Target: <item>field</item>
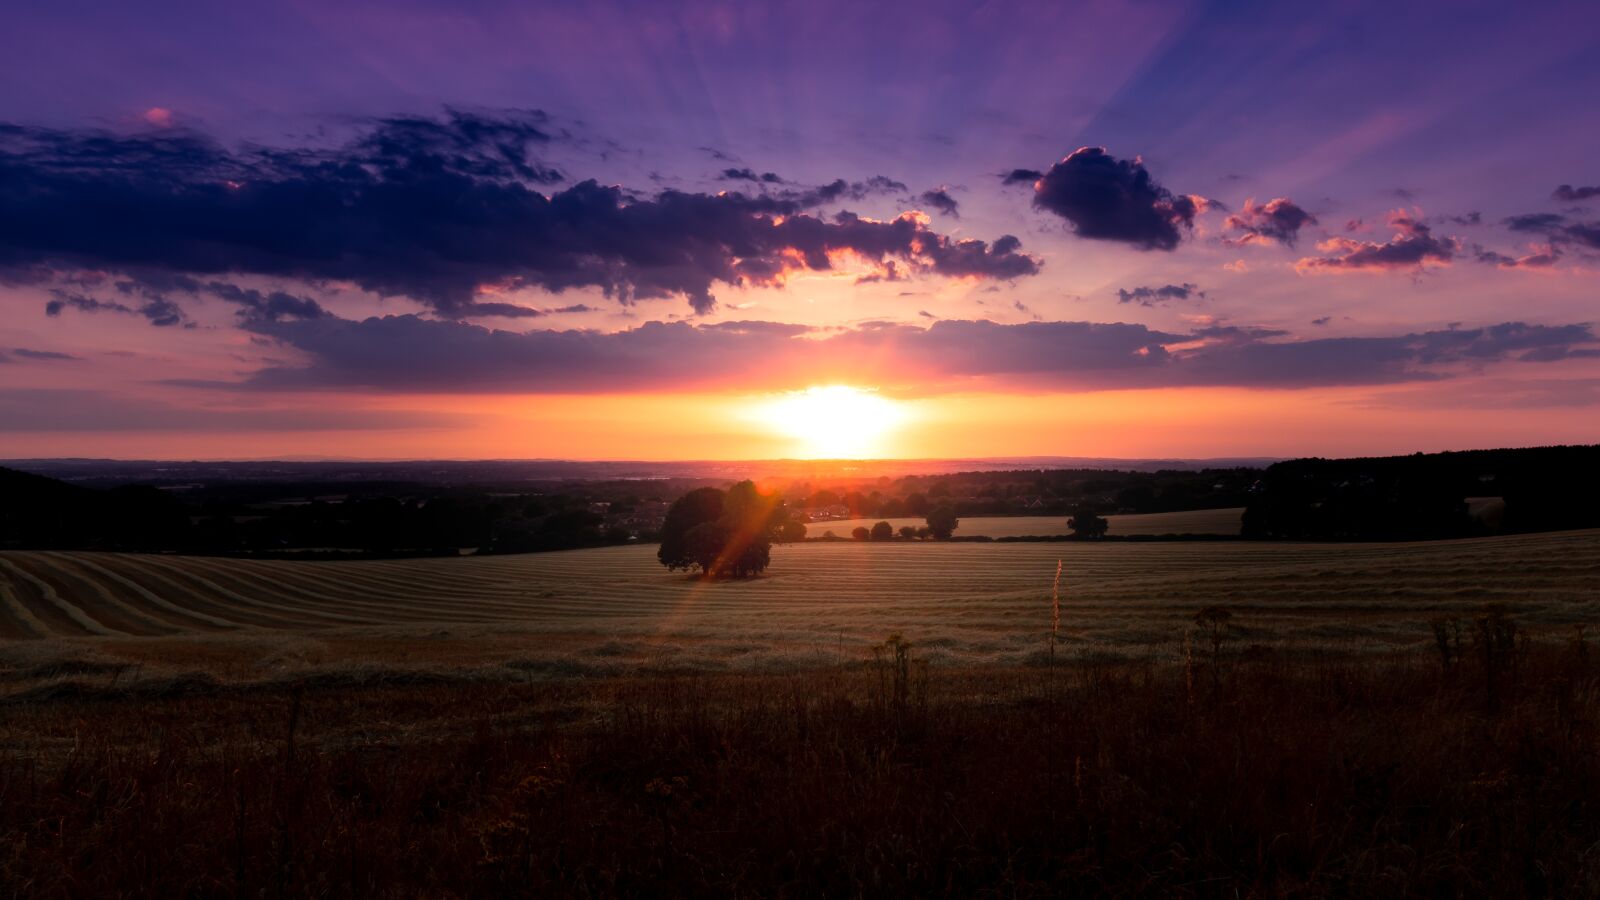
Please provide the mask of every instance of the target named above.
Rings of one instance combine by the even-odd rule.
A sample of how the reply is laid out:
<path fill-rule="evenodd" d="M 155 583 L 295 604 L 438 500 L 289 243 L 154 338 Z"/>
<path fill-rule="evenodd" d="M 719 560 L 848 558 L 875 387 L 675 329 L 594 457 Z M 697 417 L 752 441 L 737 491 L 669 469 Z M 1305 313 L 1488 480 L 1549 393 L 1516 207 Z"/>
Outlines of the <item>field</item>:
<path fill-rule="evenodd" d="M 1106 517 L 1110 525 L 1109 534 L 1119 536 L 1181 534 L 1237 535 L 1240 531 L 1243 507 L 1164 513 L 1113 515 Z M 962 536 L 1012 537 L 1066 535 L 1068 515 L 1053 516 L 997 516 L 961 518 L 956 534 Z M 872 518 L 811 522 L 807 525 L 809 537 L 819 537 L 830 530 L 838 537 L 848 537 L 855 527 L 871 528 L 877 521 L 889 521 L 894 528 L 926 525 L 925 519 L 918 517 L 881 519 Z"/>
<path fill-rule="evenodd" d="M 346 562 L 313 562 L 56 552 L 0 552 L 0 664 L 26 669 L 65 657 L 124 661 L 148 667 L 146 673 L 192 669 L 243 680 L 364 665 L 389 669 L 477 669 L 501 678 L 615 674 L 638 671 L 774 672 L 860 659 L 889 633 L 903 633 L 935 666 L 1035 663 L 1043 652 L 1055 564 L 1063 562 L 1064 655 L 1176 658 L 1198 608 L 1222 604 L 1234 612 L 1234 637 L 1243 645 L 1358 653 L 1429 643 L 1429 620 L 1441 614 L 1466 615 L 1488 603 L 1504 603 L 1530 628 L 1551 630 L 1600 619 L 1600 532 L 1570 532 L 1418 544 L 1272 544 L 1245 542 L 1126 544 L 811 543 L 776 546 L 767 576 L 748 582 L 707 583 L 660 568 L 649 545 L 513 556 Z"/>
<path fill-rule="evenodd" d="M 749 583 L 704 583 L 660 569 L 647 546 L 521 556 L 361 562 L 289 562 L 42 552 L 0 553 L 6 640 L 0 642 L 0 896 L 254 897 L 1055 896 L 1597 896 L 1600 879 L 1600 669 L 1583 626 L 1600 620 L 1600 531 L 1406 545 L 809 543 L 776 548 L 770 575 Z M 1065 567 L 1062 645 L 1049 655 L 1050 584 L 1059 558 Z M 1236 616 L 1217 647 L 1191 623 L 1195 609 L 1223 604 Z M 1450 654 L 1437 652 L 1428 622 L 1442 615 L 1462 625 Z M 903 660 L 883 638 L 894 631 L 913 642 Z"/>

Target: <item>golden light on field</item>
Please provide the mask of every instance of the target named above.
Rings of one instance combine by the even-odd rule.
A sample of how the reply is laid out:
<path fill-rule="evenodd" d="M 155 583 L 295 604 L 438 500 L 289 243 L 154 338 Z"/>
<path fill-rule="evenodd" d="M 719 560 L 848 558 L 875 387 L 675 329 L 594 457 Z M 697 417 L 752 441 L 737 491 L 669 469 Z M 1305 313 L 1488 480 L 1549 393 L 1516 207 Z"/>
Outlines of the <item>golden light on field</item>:
<path fill-rule="evenodd" d="M 755 409 L 754 418 L 765 426 L 795 442 L 793 454 L 801 458 L 868 458 L 891 455 L 888 438 L 908 417 L 904 404 L 882 396 L 873 390 L 843 385 L 830 385 L 787 393 L 761 402 Z"/>

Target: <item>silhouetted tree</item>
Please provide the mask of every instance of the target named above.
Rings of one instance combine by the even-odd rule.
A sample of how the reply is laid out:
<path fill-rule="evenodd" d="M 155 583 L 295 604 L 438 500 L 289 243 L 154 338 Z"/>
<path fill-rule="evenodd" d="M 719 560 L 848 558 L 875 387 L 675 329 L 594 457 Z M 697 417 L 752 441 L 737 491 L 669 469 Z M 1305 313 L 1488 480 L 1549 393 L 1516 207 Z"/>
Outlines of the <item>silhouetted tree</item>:
<path fill-rule="evenodd" d="M 911 540 L 916 538 L 918 529 L 913 526 L 903 526 L 898 529 L 898 533 L 901 538 L 907 540 Z"/>
<path fill-rule="evenodd" d="M 891 540 L 894 535 L 894 530 L 892 525 L 886 521 L 879 521 L 872 526 L 870 534 L 872 540 L 877 541 L 884 541 Z"/>
<path fill-rule="evenodd" d="M 926 516 L 929 510 L 929 503 L 926 497 L 920 493 L 913 492 L 905 497 L 904 508 L 907 515 L 916 516 Z"/>
<path fill-rule="evenodd" d="M 931 511 L 926 518 L 928 530 L 935 539 L 942 540 L 950 538 L 954 530 L 958 527 L 959 521 L 954 508 L 948 505 L 942 505 Z"/>
<path fill-rule="evenodd" d="M 669 507 L 659 558 L 670 569 L 699 567 L 705 578 L 749 577 L 764 571 L 770 560 L 770 545 L 774 536 L 781 536 L 792 522 L 782 502 L 773 495 L 761 493 L 751 481 L 744 481 L 731 486 L 725 494 L 713 488 L 703 488 L 691 492 Z M 682 531 L 677 530 L 687 523 L 694 523 Z"/>
<path fill-rule="evenodd" d="M 807 528 L 805 524 L 791 518 L 783 523 L 779 531 L 778 540 L 785 543 L 789 543 L 802 541 L 806 538 Z"/>
<path fill-rule="evenodd" d="M 724 496 L 722 491 L 708 487 L 691 491 L 673 503 L 668 509 L 661 531 L 661 542 L 658 551 L 658 560 L 670 570 L 691 568 L 698 563 L 688 546 L 687 536 L 690 531 L 698 526 L 718 520 L 722 516 Z"/>
<path fill-rule="evenodd" d="M 1093 509 L 1081 506 L 1067 522 L 1067 526 L 1076 538 L 1097 539 L 1104 537 L 1110 527 L 1107 520 L 1096 513 Z"/>
<path fill-rule="evenodd" d="M 865 527 L 858 526 L 853 529 L 851 533 L 853 539 L 859 541 L 867 541 L 870 537 L 870 531 Z"/>

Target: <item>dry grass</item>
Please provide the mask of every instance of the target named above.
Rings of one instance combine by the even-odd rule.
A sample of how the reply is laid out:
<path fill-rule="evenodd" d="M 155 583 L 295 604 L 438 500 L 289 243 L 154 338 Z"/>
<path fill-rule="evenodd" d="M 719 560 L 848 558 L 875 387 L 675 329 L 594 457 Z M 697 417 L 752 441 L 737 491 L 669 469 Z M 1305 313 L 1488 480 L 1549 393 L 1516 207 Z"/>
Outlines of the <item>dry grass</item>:
<path fill-rule="evenodd" d="M 1416 545 L 811 545 L 780 548 L 774 576 L 743 584 L 708 584 L 662 573 L 643 547 L 486 559 L 340 563 L 277 563 L 81 554 L 5 553 L 4 608 L 36 637 L 0 642 L 0 896 L 957 896 L 1596 895 L 1600 890 L 1600 675 L 1584 638 L 1600 594 L 1600 533 L 1575 533 Z M 1195 613 L 1213 605 L 1231 613 L 1214 633 L 1196 634 Z"/>
<path fill-rule="evenodd" d="M 364 684 L 295 681 L 165 695 L 120 693 L 4 705 L 6 742 L 0 760 L 0 893 L 25 897 L 600 896 L 1282 896 L 1593 896 L 1600 888 L 1599 674 L 1575 648 L 1549 643 L 1506 659 L 1494 705 L 1473 663 L 1445 669 L 1427 655 L 1333 659 L 1225 656 L 1218 686 L 1187 690 L 1182 665 L 1150 662 L 1077 663 L 1050 674 L 1030 668 L 937 669 L 919 686 L 913 646 L 907 686 L 872 663 L 795 674 L 654 676 L 535 683 Z"/>

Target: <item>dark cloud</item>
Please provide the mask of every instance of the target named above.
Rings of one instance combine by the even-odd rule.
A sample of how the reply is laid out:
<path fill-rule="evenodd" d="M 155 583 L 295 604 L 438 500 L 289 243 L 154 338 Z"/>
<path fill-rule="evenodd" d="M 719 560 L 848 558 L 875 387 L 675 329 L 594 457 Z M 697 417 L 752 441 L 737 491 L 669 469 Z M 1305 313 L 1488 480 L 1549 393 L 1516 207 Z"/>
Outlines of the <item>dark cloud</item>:
<path fill-rule="evenodd" d="M 54 351 L 47 351 L 25 348 L 14 348 L 12 352 L 17 356 L 27 359 L 46 361 L 64 361 L 79 360 L 82 358 L 71 354 Z"/>
<path fill-rule="evenodd" d="M 1286 197 L 1273 199 L 1264 204 L 1257 205 L 1253 198 L 1247 200 L 1243 208 L 1226 219 L 1225 227 L 1243 232 L 1240 237 L 1225 241 L 1234 244 L 1265 243 L 1273 242 L 1292 247 L 1296 243 L 1301 227 L 1317 222 L 1314 216 Z"/>
<path fill-rule="evenodd" d="M 909 190 L 906 184 L 879 174 L 863 181 L 848 182 L 843 179 L 837 179 L 829 184 L 814 188 L 798 191 L 781 192 L 775 195 L 777 199 L 792 205 L 795 209 L 807 209 L 830 204 L 845 200 L 860 201 L 876 195 L 906 194 Z"/>
<path fill-rule="evenodd" d="M 206 290 L 220 298 L 239 305 L 239 315 L 247 319 L 270 322 L 298 318 L 316 318 L 328 314 L 315 300 L 281 291 L 271 291 L 265 292 L 253 289 L 245 289 L 229 283 L 213 281 L 206 284 Z"/>
<path fill-rule="evenodd" d="M 1317 327 L 1326 326 L 1331 320 L 1331 316 L 1322 316 L 1311 320 L 1310 324 Z"/>
<path fill-rule="evenodd" d="M 1123 160 L 1111 156 L 1102 148 L 1085 146 L 1053 166 L 1035 184 L 1034 206 L 1067 219 L 1080 237 L 1124 243 L 1145 250 L 1173 250 L 1206 202 L 1196 196 L 1175 195 L 1155 181 L 1139 159 Z"/>
<path fill-rule="evenodd" d="M 807 211 L 824 204 L 907 190 L 885 176 L 770 194 L 663 192 L 645 197 L 587 180 L 547 195 L 540 188 L 555 176 L 532 155 L 549 138 L 536 114 L 496 117 L 453 112 L 442 119 L 385 119 L 334 150 L 225 149 L 203 135 L 178 129 L 134 135 L 0 126 L 0 277 L 14 281 L 69 277 L 82 271 L 131 275 L 129 292 L 144 298 L 138 306 L 78 289 L 51 302 L 52 315 L 66 307 L 139 313 L 159 325 L 183 322 L 182 310 L 151 280 L 253 275 L 309 282 L 350 282 L 381 296 L 409 296 L 450 319 L 473 315 L 523 315 L 516 305 L 483 298 L 527 288 L 553 292 L 592 287 L 625 303 L 643 298 L 683 297 L 700 313 L 714 307 L 713 286 L 774 285 L 795 269 L 827 270 L 843 255 L 880 269 L 893 259 L 910 270 L 964 277 L 1010 278 L 1038 272 L 1038 260 L 1019 252 L 1016 241 L 954 241 L 912 215 L 878 222 L 843 212 L 826 218 Z"/>
<path fill-rule="evenodd" d="M 1010 186 L 1022 184 L 1032 185 L 1037 181 L 1044 177 L 1044 173 L 1038 170 L 1017 168 L 1000 176 L 1003 186 Z"/>
<path fill-rule="evenodd" d="M 719 180 L 740 180 L 758 183 L 775 184 L 783 183 L 783 179 L 774 172 L 756 173 L 753 169 L 747 168 L 725 168 L 719 176 Z"/>
<path fill-rule="evenodd" d="M 499 179 L 514 178 L 530 183 L 553 184 L 564 180 L 563 174 L 534 160 L 535 148 L 548 144 L 552 136 L 547 132 L 548 116 L 540 110 L 497 111 L 489 115 L 448 108 L 441 120 L 411 115 L 374 120 L 373 127 L 354 143 L 355 153 L 364 163 L 395 171 L 422 166 L 444 172 L 475 178 Z"/>
<path fill-rule="evenodd" d="M 1476 226 L 1482 224 L 1482 216 L 1480 211 L 1473 211 L 1462 215 L 1456 215 L 1445 217 L 1445 221 L 1455 224 L 1465 226 Z"/>
<path fill-rule="evenodd" d="M 921 202 L 945 215 L 955 218 L 959 218 L 959 203 L 951 196 L 946 188 L 941 187 L 923 192 L 919 197 Z"/>
<path fill-rule="evenodd" d="M 1460 248 L 1459 242 L 1451 237 L 1435 237 L 1430 228 L 1416 217 L 1404 212 L 1390 215 L 1389 223 L 1396 233 L 1389 241 L 1380 243 L 1335 237 L 1317 244 L 1319 249 L 1329 256 L 1301 258 L 1295 265 L 1300 272 L 1358 272 L 1417 271 L 1428 265 L 1449 265 Z"/>
<path fill-rule="evenodd" d="M 1556 188 L 1552 195 L 1553 199 L 1569 202 L 1578 202 L 1600 197 L 1600 186 L 1581 186 L 1577 187 L 1567 184 L 1562 184 Z"/>
<path fill-rule="evenodd" d="M 1564 215 L 1553 213 L 1536 213 L 1513 216 L 1504 219 L 1503 223 L 1512 231 L 1542 234 L 1553 244 L 1573 245 L 1590 250 L 1600 250 L 1600 222 L 1589 222 L 1573 221 Z"/>
<path fill-rule="evenodd" d="M 140 315 L 156 327 L 168 327 L 184 324 L 185 320 L 182 308 L 166 297 L 151 298 L 135 306 L 112 300 L 102 300 L 70 289 L 52 288 L 49 292 L 53 299 L 46 302 L 45 311 L 49 317 L 58 317 L 66 308 L 89 313 L 107 312 Z"/>
<path fill-rule="evenodd" d="M 1545 269 L 1553 266 L 1560 261 L 1561 255 L 1553 245 L 1546 245 L 1520 257 L 1514 257 L 1474 245 L 1474 255 L 1477 261 L 1504 269 Z"/>
<path fill-rule="evenodd" d="M 1174 300 L 1187 300 L 1192 297 L 1205 298 L 1205 292 L 1197 290 L 1197 285 L 1190 283 L 1168 284 L 1157 287 L 1141 286 L 1130 289 L 1118 289 L 1117 293 L 1120 303 L 1136 303 L 1148 307 Z"/>
<path fill-rule="evenodd" d="M 1532 214 L 1517 215 L 1505 218 L 1503 222 L 1510 230 L 1522 232 L 1547 233 L 1557 229 L 1566 222 L 1566 216 L 1555 213 L 1536 213 Z"/>
<path fill-rule="evenodd" d="M 653 322 L 615 334 L 578 330 L 514 332 L 409 315 L 353 321 L 332 317 L 254 323 L 253 329 L 305 353 L 310 365 L 261 369 L 243 386 L 258 389 L 366 388 L 415 392 L 591 392 L 727 388 L 782 389 L 802 384 L 806 373 L 824 369 L 839 378 L 879 384 L 936 386 L 974 379 L 1005 379 L 1010 386 L 1099 389 L 1200 385 L 1272 388 L 1396 383 L 1444 378 L 1457 371 L 1502 361 L 1539 362 L 1600 355 L 1600 340 L 1588 325 L 1545 326 L 1516 323 L 1385 336 L 1289 340 L 1283 330 L 1214 324 L 1184 332 L 1161 332 L 1140 324 L 1036 321 L 1018 324 L 940 319 L 924 327 L 881 322 L 824 330 L 770 322 L 735 322 L 707 325 Z"/>

